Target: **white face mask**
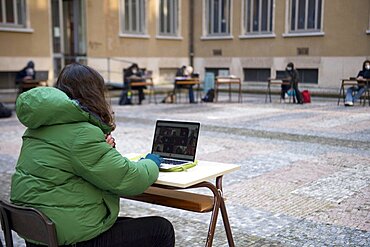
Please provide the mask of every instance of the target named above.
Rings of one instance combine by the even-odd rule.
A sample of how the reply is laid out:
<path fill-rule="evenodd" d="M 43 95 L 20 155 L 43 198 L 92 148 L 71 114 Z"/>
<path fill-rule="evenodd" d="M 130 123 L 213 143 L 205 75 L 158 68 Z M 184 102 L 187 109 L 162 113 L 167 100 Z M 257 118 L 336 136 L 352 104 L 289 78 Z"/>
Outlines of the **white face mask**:
<path fill-rule="evenodd" d="M 138 72 L 136 71 L 138 70 L 134 69 L 131 71 L 135 74 Z"/>
<path fill-rule="evenodd" d="M 286 67 L 287 72 L 288 71 L 291 71 L 292 69 L 292 67 Z"/>
<path fill-rule="evenodd" d="M 370 64 L 366 64 L 365 67 L 366 70 L 370 70 Z"/>

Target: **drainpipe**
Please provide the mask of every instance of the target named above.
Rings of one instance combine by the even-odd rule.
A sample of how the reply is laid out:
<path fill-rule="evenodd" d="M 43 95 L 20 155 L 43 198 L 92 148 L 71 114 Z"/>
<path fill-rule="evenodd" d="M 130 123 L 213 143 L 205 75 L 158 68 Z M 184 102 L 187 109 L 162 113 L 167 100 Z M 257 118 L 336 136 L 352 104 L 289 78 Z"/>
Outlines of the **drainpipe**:
<path fill-rule="evenodd" d="M 189 2 L 190 6 L 189 11 L 189 61 L 191 66 L 194 67 L 194 0 L 190 0 Z"/>

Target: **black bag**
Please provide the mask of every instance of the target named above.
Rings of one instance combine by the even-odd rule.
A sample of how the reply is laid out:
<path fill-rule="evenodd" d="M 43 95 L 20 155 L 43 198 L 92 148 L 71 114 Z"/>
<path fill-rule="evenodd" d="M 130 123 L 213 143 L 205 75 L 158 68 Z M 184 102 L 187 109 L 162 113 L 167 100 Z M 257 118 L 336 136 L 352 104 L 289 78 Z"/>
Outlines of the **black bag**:
<path fill-rule="evenodd" d="M 204 102 L 213 102 L 215 94 L 214 89 L 209 89 L 206 94 L 204 98 L 201 100 Z"/>
<path fill-rule="evenodd" d="M 11 116 L 12 115 L 12 111 L 4 106 L 1 102 L 0 104 L 0 118 L 6 118 Z"/>

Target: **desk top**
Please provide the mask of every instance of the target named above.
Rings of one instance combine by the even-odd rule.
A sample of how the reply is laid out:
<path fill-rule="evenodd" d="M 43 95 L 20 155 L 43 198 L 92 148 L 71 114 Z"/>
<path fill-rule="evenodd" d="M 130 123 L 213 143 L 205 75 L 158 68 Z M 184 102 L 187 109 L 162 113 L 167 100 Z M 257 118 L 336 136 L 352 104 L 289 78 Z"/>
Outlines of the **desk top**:
<path fill-rule="evenodd" d="M 227 174 L 240 169 L 240 165 L 221 163 L 217 162 L 203 161 L 198 161 L 198 164 L 194 167 L 191 168 L 186 171 L 180 172 L 160 172 L 158 179 L 154 184 L 170 186 L 181 188 L 186 188 L 204 181 L 215 178 L 219 176 Z M 129 158 L 137 156 L 138 155 L 132 154 L 125 156 Z"/>

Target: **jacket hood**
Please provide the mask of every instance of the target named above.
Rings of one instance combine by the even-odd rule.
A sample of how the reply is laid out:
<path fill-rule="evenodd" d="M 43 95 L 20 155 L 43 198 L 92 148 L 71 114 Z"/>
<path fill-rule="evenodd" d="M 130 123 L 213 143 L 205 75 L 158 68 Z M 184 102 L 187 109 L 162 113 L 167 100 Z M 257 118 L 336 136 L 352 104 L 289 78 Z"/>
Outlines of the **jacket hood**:
<path fill-rule="evenodd" d="M 81 122 L 88 122 L 99 127 L 105 133 L 109 133 L 112 129 L 91 113 L 83 110 L 78 102 L 69 98 L 65 93 L 58 89 L 51 87 L 39 87 L 28 91 L 19 95 L 16 102 L 16 113 L 18 118 L 22 124 L 31 129 L 35 129 L 41 126 L 45 126 Z"/>

